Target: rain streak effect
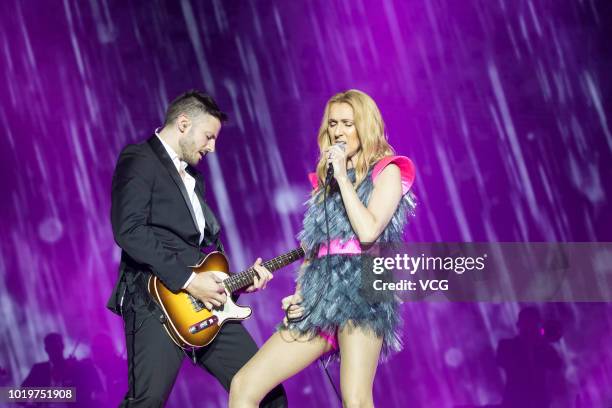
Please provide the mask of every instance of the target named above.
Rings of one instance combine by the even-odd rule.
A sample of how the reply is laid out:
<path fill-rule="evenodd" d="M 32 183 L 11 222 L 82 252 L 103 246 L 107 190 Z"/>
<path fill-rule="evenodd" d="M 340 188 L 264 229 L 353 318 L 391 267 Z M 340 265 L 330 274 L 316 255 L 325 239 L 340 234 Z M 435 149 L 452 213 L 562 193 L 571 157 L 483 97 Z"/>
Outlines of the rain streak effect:
<path fill-rule="evenodd" d="M 103 307 L 116 277 L 119 253 L 110 229 L 110 182 L 117 155 L 124 145 L 144 140 L 160 125 L 167 102 L 186 89 L 197 88 L 212 94 L 231 117 L 217 142 L 217 152 L 203 160 L 207 199 L 219 215 L 233 270 L 241 270 L 260 256 L 266 259 L 294 248 L 309 190 L 306 174 L 313 170 L 317 157 L 316 135 L 326 100 L 337 91 L 358 87 L 376 99 L 385 119 L 390 141 L 398 153 L 412 157 L 417 167 L 416 194 L 420 203 L 406 238 L 412 241 L 612 241 L 612 129 L 610 110 L 612 94 L 612 3 L 592 0 L 388 1 L 375 4 L 364 0 L 323 2 L 169 1 L 130 3 L 111 0 L 8 1 L 1 3 L 0 48 L 3 134 L 0 263 L 1 278 L 0 385 L 20 385 L 34 363 L 47 359 L 42 340 L 49 331 L 62 334 L 65 354 L 97 367 L 105 403 L 114 407 L 125 391 L 125 345 L 121 320 Z M 406 303 L 401 310 L 405 320 L 404 351 L 379 367 L 374 389 L 378 407 L 465 407 L 501 403 L 506 379 L 495 356 L 500 340 L 517 334 L 517 313 L 526 305 L 514 303 Z M 560 322 L 562 335 L 553 344 L 562 361 L 551 382 L 551 406 L 608 408 L 612 405 L 612 305 L 601 303 L 539 303 L 542 320 Z M 265 292 L 240 298 L 256 310 L 246 326 L 260 345 L 281 319 L 280 299 L 292 292 L 296 265 L 279 271 Z M 225 406 L 228 395 L 212 378 L 186 360 L 169 400 L 168 407 Z M 294 407 L 333 406 L 336 396 L 316 363 L 285 383 Z M 338 365 L 331 364 L 332 375 L 338 383 Z"/>

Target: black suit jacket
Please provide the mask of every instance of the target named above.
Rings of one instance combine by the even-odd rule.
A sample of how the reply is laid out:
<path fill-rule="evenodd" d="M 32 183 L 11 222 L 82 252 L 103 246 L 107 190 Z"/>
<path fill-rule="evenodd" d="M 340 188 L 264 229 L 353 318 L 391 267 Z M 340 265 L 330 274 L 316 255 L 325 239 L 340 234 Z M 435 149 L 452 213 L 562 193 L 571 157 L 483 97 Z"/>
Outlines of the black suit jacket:
<path fill-rule="evenodd" d="M 133 281 L 139 274 L 155 274 L 171 291 L 179 291 L 192 273 L 190 266 L 197 265 L 203 255 L 200 248 L 214 244 L 221 248 L 219 237 L 220 227 L 216 218 L 204 200 L 204 187 L 201 174 L 194 167 L 188 166 L 186 171 L 196 179 L 196 194 L 201 204 L 205 219 L 205 229 L 203 243 L 199 244 L 199 233 L 194 212 L 185 187 L 176 168 L 158 137 L 154 135 L 145 142 L 125 147 L 119 156 L 112 182 L 111 222 L 115 240 L 122 250 L 119 278 L 107 305 L 114 313 L 119 313 L 127 282 Z"/>

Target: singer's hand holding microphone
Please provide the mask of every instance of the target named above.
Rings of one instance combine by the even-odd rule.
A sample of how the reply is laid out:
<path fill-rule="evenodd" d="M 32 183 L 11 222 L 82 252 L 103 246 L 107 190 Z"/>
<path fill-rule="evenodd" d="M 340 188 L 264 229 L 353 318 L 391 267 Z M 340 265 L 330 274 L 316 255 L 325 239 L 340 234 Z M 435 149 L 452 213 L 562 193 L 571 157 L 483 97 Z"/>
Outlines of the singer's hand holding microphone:
<path fill-rule="evenodd" d="M 325 150 L 325 154 L 327 155 L 327 164 L 328 166 L 326 178 L 326 184 L 330 183 L 332 176 L 338 180 L 344 177 L 347 177 L 346 160 L 346 142 L 338 142 Z"/>

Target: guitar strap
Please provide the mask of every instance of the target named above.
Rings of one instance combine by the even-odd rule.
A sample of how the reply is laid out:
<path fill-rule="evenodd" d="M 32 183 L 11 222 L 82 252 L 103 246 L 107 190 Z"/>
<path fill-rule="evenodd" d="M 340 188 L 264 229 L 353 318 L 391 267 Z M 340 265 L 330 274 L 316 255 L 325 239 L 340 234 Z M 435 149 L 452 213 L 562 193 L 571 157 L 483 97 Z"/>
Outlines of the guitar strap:
<path fill-rule="evenodd" d="M 215 239 L 215 244 L 216 250 L 224 254 L 225 256 L 225 253 L 223 245 L 220 238 L 220 234 L 217 234 L 217 235 Z"/>

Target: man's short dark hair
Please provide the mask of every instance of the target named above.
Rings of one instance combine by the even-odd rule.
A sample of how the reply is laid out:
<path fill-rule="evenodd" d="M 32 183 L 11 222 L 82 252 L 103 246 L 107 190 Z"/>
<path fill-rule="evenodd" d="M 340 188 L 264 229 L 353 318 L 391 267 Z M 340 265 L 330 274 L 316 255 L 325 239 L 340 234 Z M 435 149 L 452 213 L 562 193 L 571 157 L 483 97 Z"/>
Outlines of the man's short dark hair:
<path fill-rule="evenodd" d="M 208 114 L 216 118 L 222 123 L 227 121 L 227 114 L 221 111 L 212 97 L 196 90 L 191 90 L 182 94 L 171 102 L 166 112 L 164 125 L 168 125 L 176 120 L 180 114 L 186 114 L 192 118 L 200 114 Z"/>

